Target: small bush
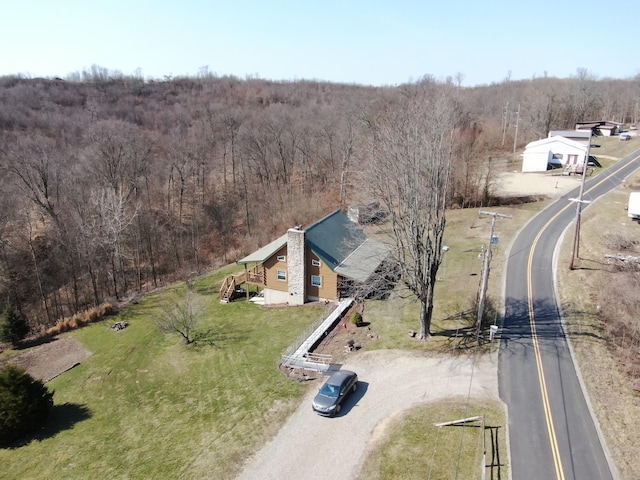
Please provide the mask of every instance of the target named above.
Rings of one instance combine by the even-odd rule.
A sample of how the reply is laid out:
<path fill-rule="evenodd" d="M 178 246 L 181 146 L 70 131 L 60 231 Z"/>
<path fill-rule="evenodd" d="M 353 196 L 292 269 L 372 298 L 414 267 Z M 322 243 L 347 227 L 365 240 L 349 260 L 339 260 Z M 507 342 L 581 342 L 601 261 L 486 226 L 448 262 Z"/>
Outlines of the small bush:
<path fill-rule="evenodd" d="M 351 318 L 351 322 L 356 326 L 360 326 L 362 323 L 362 315 L 358 312 L 357 312 L 353 314 Z"/>
<path fill-rule="evenodd" d="M 42 426 L 46 421 L 49 411 L 53 405 L 53 392 L 50 392 L 41 380 L 36 380 L 22 369 L 13 365 L 9 365 L 0 370 L 0 446 L 5 447 L 33 432 Z"/>
<path fill-rule="evenodd" d="M 2 323 L 0 323 L 0 341 L 9 342 L 14 346 L 18 346 L 20 343 L 29 332 L 29 326 L 24 318 L 12 305 L 8 305 L 3 313 Z"/>

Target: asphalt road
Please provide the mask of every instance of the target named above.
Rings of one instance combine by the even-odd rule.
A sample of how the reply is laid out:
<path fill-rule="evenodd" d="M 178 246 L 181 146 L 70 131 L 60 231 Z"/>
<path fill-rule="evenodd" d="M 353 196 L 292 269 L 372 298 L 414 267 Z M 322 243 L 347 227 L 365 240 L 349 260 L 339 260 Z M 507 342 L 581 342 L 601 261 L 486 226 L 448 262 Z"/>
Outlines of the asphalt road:
<path fill-rule="evenodd" d="M 554 251 L 564 231 L 569 227 L 572 237 L 575 228 L 576 204 L 568 199 L 579 197 L 579 188 L 563 196 L 531 220 L 520 233 L 512 245 L 507 267 L 505 298 L 505 314 L 499 356 L 499 392 L 509 411 L 509 433 L 513 479 L 614 479 L 612 472 L 578 377 L 564 331 L 554 290 Z M 613 188 L 640 166 L 640 151 L 636 151 L 600 175 L 586 182 L 582 199 L 592 201 Z"/>

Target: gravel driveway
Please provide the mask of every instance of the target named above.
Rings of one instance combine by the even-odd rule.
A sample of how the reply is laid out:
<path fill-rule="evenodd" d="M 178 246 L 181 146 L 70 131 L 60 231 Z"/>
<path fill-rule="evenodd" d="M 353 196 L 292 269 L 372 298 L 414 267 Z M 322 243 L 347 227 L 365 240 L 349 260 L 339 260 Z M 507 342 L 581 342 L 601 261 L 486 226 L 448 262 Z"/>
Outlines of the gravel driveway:
<path fill-rule="evenodd" d="M 374 351 L 355 354 L 343 368 L 357 371 L 360 380 L 357 391 L 347 399 L 339 415 L 334 418 L 322 417 L 311 411 L 311 401 L 317 390 L 312 388 L 296 412 L 289 418 L 278 434 L 248 461 L 238 479 L 319 480 L 333 479 L 343 480 L 356 478 L 371 443 L 381 436 L 389 420 L 402 411 L 416 404 L 457 396 L 471 396 L 475 398 L 498 398 L 497 375 L 497 354 L 486 355 L 475 360 L 465 356 L 424 355 L 401 351 Z"/>

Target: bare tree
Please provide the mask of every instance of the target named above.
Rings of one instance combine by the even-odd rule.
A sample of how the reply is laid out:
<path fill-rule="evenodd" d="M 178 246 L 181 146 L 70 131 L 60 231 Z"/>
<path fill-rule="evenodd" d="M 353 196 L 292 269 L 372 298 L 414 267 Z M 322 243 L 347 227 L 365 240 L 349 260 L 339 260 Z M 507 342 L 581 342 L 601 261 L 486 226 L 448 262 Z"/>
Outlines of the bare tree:
<path fill-rule="evenodd" d="M 154 321 L 160 330 L 166 333 L 177 333 L 183 337 L 185 344 L 191 344 L 195 341 L 194 331 L 198 324 L 202 313 L 202 307 L 197 294 L 193 285 L 187 282 L 187 288 L 182 296 L 176 294 L 174 298 L 165 302 L 162 306 L 162 313 Z"/>
<path fill-rule="evenodd" d="M 598 108 L 601 102 L 599 89 L 599 85 L 597 81 L 597 77 L 584 68 L 577 68 L 573 82 L 571 96 L 571 110 L 573 114 L 572 123 L 572 127 L 576 122 L 589 120 L 594 115 L 598 112 Z"/>
<path fill-rule="evenodd" d="M 400 101 L 390 113 L 380 120 L 374 133 L 373 165 L 371 183 L 375 194 L 386 206 L 390 213 L 391 235 L 395 243 L 395 253 L 402 282 L 420 303 L 420 340 L 429 338 L 433 309 L 433 299 L 437 273 L 442 259 L 442 242 L 445 226 L 445 212 L 451 173 L 451 152 L 456 116 L 450 88 L 430 82 L 422 82 L 412 88 L 406 88 Z"/>
<path fill-rule="evenodd" d="M 147 172 L 151 155 L 151 144 L 140 130 L 135 127 L 124 122 L 114 121 L 103 121 L 94 125 L 90 131 L 88 137 L 89 147 L 86 162 L 98 182 L 104 186 L 108 186 L 116 192 L 122 192 L 127 199 L 139 188 Z"/>
<path fill-rule="evenodd" d="M 119 299 L 118 278 L 117 270 L 119 266 L 123 286 L 126 291 L 125 261 L 128 257 L 121 242 L 125 232 L 133 222 L 137 214 L 137 206 L 126 200 L 123 193 L 114 191 L 108 188 L 104 188 L 94 192 L 91 201 L 96 213 L 96 225 L 93 230 L 100 233 L 100 242 L 110 261 L 114 295 Z"/>
<path fill-rule="evenodd" d="M 345 193 L 348 181 L 349 170 L 351 167 L 355 153 L 356 147 L 355 117 L 352 115 L 346 115 L 345 127 L 342 132 L 342 143 L 340 147 L 340 178 L 339 182 L 340 188 L 339 199 L 342 206 L 345 202 Z"/>
<path fill-rule="evenodd" d="M 231 161 L 232 184 L 235 190 L 237 180 L 236 147 L 238 132 L 242 124 L 242 117 L 237 113 L 231 111 L 224 114 L 222 121 L 224 126 L 224 136 L 225 140 L 224 145 L 224 156 L 223 158 L 224 174 L 223 180 L 226 193 L 226 184 L 227 180 L 226 173 L 226 157 L 229 156 Z"/>
<path fill-rule="evenodd" d="M 32 258 L 35 276 L 37 281 L 38 289 L 47 317 L 47 321 L 51 322 L 51 313 L 43 285 L 41 270 L 38 260 L 34 243 L 34 238 L 33 225 L 30 214 L 27 210 L 24 215 L 27 217 L 28 233 L 29 233 L 28 240 L 31 256 Z"/>
<path fill-rule="evenodd" d="M 26 197 L 44 214 L 51 218 L 55 223 L 59 220 L 57 207 L 60 182 L 60 167 L 55 158 L 56 149 L 54 141 L 38 134 L 34 134 L 20 139 L 5 157 L 6 161 L 0 166 L 0 171 L 5 171 L 15 178 L 15 182 Z"/>
<path fill-rule="evenodd" d="M 531 83 L 526 93 L 526 97 L 523 101 L 523 110 L 524 130 L 525 138 L 531 140 L 537 140 L 546 137 L 551 130 L 560 128 L 561 124 L 561 113 L 566 107 L 562 93 L 554 80 L 542 78 Z"/>

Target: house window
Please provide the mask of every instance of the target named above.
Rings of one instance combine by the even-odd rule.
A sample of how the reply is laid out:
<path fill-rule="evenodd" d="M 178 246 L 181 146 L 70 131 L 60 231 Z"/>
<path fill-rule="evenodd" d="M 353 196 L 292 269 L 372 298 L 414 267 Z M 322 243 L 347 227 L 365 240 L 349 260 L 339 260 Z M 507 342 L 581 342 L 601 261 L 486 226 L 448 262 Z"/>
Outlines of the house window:
<path fill-rule="evenodd" d="M 312 275 L 311 278 L 311 282 L 312 286 L 321 287 L 322 285 L 322 281 L 321 276 L 316 275 Z"/>
<path fill-rule="evenodd" d="M 568 164 L 577 164 L 578 162 L 578 155 L 569 154 L 568 157 Z"/>
<path fill-rule="evenodd" d="M 281 281 L 286 281 L 286 271 L 284 270 L 277 270 L 277 279 Z"/>
<path fill-rule="evenodd" d="M 318 260 L 313 259 L 311 263 L 312 263 L 312 266 L 319 267 L 321 266 L 321 262 Z"/>
<path fill-rule="evenodd" d="M 284 255 L 279 255 L 281 256 L 277 256 L 277 261 L 282 262 L 286 261 L 286 256 Z"/>
<path fill-rule="evenodd" d="M 562 161 L 563 159 L 563 154 L 553 154 L 553 159 L 556 160 Z"/>

